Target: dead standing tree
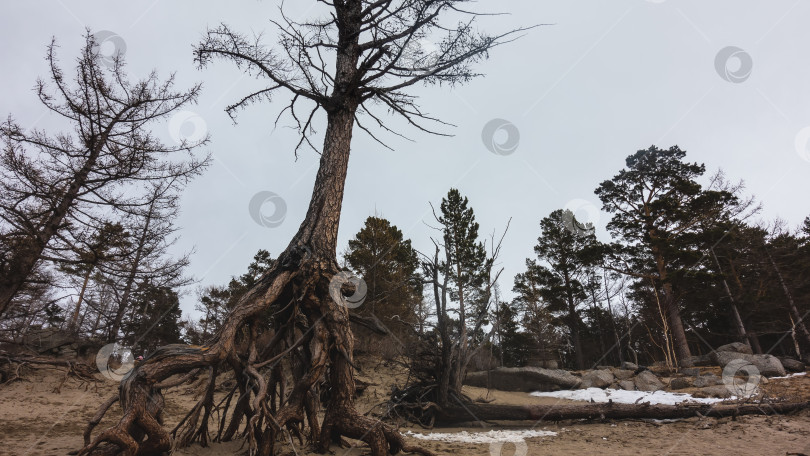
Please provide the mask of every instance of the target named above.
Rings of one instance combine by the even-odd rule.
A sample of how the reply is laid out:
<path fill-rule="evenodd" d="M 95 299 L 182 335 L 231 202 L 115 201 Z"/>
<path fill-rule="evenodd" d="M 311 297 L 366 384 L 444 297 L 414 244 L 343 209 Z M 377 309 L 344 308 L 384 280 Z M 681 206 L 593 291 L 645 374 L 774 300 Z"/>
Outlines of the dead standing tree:
<path fill-rule="evenodd" d="M 38 80 L 35 90 L 42 104 L 51 112 L 70 125 L 70 132 L 49 134 L 41 130 L 26 131 L 10 118 L 0 125 L 0 140 L 3 148 L 0 154 L 0 240 L 3 245 L 0 251 L 0 317 L 7 311 L 13 299 L 30 280 L 41 260 L 63 263 L 82 263 L 74 259 L 78 235 L 85 229 L 98 230 L 107 219 L 110 212 L 125 213 L 149 203 L 131 192 L 146 182 L 185 181 L 200 173 L 208 163 L 208 159 L 199 160 L 190 154 L 191 150 L 207 141 L 207 137 L 194 144 L 184 142 L 176 146 L 163 145 L 148 129 L 197 99 L 200 89 L 199 84 L 186 91 L 174 91 L 174 77 L 161 81 L 155 72 L 135 83 L 128 81 L 122 56 L 116 56 L 109 69 L 105 67 L 98 54 L 98 44 L 88 31 L 72 80 L 62 72 L 57 61 L 55 40 L 49 45 L 46 58 L 50 72 L 50 84 Z M 188 152 L 187 160 L 177 157 Z"/>
<path fill-rule="evenodd" d="M 295 236 L 254 288 L 243 297 L 229 315 L 209 347 L 168 346 L 159 349 L 122 379 L 119 398 L 125 413 L 118 423 L 89 441 L 96 418 L 87 429 L 83 454 L 94 452 L 102 442 L 112 443 L 112 453 L 153 454 L 172 448 L 172 435 L 161 427 L 162 392 L 172 375 L 208 370 L 208 391 L 212 393 L 218 373 L 231 369 L 240 380 L 227 399 L 215 440 L 231 440 L 244 420 L 252 454 L 273 455 L 279 436 L 294 444 L 289 432 L 297 433 L 306 416 L 312 446 L 323 453 L 343 436 L 364 441 L 374 456 L 394 454 L 401 450 L 429 454 L 425 449 L 407 447 L 398 432 L 357 412 L 354 405 L 353 342 L 348 311 L 340 294 L 352 287 L 341 287 L 336 258 L 336 242 L 353 129 L 356 125 L 377 139 L 360 121 L 360 114 L 368 116 L 383 130 L 393 133 L 369 108 L 379 104 L 421 131 L 432 132 L 423 122 L 444 123 L 423 113 L 405 89 L 417 83 L 458 84 L 477 76 L 470 65 L 486 57 L 489 50 L 512 39 L 519 29 L 495 36 L 478 33 L 472 25 L 478 15 L 461 9 L 469 0 L 321 0 L 327 18 L 299 24 L 283 15 L 279 23 L 281 53 L 264 47 L 259 38 L 248 38 L 222 26 L 210 31 L 194 52 L 201 67 L 218 58 L 227 60 L 253 75 L 270 81 L 265 89 L 249 94 L 228 109 L 231 113 L 251 103 L 268 99 L 277 92 L 287 92 L 292 98 L 285 110 L 296 120 L 303 143 L 315 148 L 310 140 L 313 118 L 322 109 L 327 116 L 320 165 L 307 214 Z M 179 447 L 195 441 L 206 444 L 214 395 L 206 394 L 173 433 Z M 433 33 L 443 35 L 437 52 L 427 53 L 418 45 L 420 40 L 433 38 Z M 327 394 L 323 421 L 319 421 L 320 396 L 317 391 L 322 380 Z M 261 346 L 256 342 L 259 332 L 273 330 L 272 341 Z M 306 101 L 313 105 L 305 117 L 296 113 L 297 104 Z M 446 15 L 459 15 L 462 21 L 456 26 L 441 23 Z M 296 383 L 285 387 L 283 378 L 293 377 Z M 106 402 L 96 417 L 100 418 L 112 402 Z M 334 58 L 334 69 L 325 61 Z M 238 388 L 239 398 L 230 401 Z"/>

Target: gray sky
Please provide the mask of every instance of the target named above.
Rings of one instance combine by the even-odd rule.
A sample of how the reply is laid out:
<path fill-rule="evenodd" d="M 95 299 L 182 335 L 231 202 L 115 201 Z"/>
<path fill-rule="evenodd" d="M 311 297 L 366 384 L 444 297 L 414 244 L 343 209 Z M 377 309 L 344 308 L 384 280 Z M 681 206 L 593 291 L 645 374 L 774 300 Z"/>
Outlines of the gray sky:
<path fill-rule="evenodd" d="M 745 179 L 748 191 L 764 203 L 763 220 L 779 216 L 795 227 L 810 213 L 810 147 L 810 62 L 810 1 L 557 0 L 479 1 L 475 10 L 511 13 L 481 21 L 481 28 L 494 33 L 523 25 L 552 24 L 532 31 L 518 41 L 498 49 L 478 68 L 487 75 L 455 90 L 433 87 L 415 87 L 426 111 L 456 125 L 451 139 L 405 130 L 415 143 L 388 136 L 393 152 L 378 145 L 359 130 L 355 132 L 340 233 L 341 251 L 368 215 L 381 214 L 402 229 L 418 249 L 430 252 L 429 202 L 437 204 L 452 186 L 470 198 L 483 234 L 502 231 L 511 216 L 512 224 L 503 246 L 501 287 L 510 298 L 513 276 L 521 270 L 539 235 L 538 221 L 556 208 L 568 207 L 597 225 L 602 240 L 608 216 L 593 209 L 601 206 L 592 191 L 624 166 L 625 157 L 652 144 L 665 148 L 675 144 L 688 151 L 688 160 L 705 163 L 710 172 L 721 166 L 731 180 Z M 187 188 L 182 204 L 180 248 L 197 248 L 189 272 L 208 284 L 225 284 L 232 275 L 241 274 L 260 247 L 276 255 L 286 246 L 305 214 L 319 156 L 304 150 L 296 161 L 292 151 L 298 138 L 288 117 L 274 130 L 272 122 L 285 100 L 244 110 L 234 126 L 222 109 L 258 85 L 225 61 L 199 72 L 193 65 L 191 47 L 208 27 L 224 22 L 239 31 L 267 31 L 268 44 L 276 34 L 267 19 L 278 17 L 276 1 L 187 1 L 121 2 L 45 0 L 35 2 L 5 2 L 0 20 L 0 76 L 0 114 L 13 113 L 21 125 L 48 128 L 61 126 L 39 104 L 31 90 L 37 77 L 48 75 L 43 52 L 52 35 L 58 39 L 65 70 L 70 72 L 85 28 L 116 33 L 125 44 L 130 76 L 142 76 L 155 67 L 164 76 L 175 70 L 179 88 L 203 81 L 205 90 L 189 121 L 174 130 L 185 136 L 208 130 L 214 139 L 206 149 L 216 158 L 211 168 Z M 250 198 L 260 190 L 277 193 L 288 207 L 283 223 L 270 229 L 253 222 L 247 209 Z M 513 154 L 491 154 L 482 140 L 482 129 L 492 119 L 505 119 L 519 131 L 519 143 Z M 287 1 L 290 17 L 307 17 L 312 0 Z M 718 53 L 731 45 L 730 58 L 716 63 Z M 167 123 L 157 129 L 169 142 L 173 136 Z M 182 302 L 185 312 L 194 308 L 192 295 Z M 495 134 L 496 143 L 508 140 L 506 129 Z"/>

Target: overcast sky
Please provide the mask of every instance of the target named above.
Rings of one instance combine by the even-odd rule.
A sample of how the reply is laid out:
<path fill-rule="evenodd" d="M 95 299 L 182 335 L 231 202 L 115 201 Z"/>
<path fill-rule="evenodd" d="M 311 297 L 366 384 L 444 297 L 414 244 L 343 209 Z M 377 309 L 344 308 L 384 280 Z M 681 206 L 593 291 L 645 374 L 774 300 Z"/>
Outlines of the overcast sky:
<path fill-rule="evenodd" d="M 501 287 L 509 298 L 514 275 L 522 270 L 539 234 L 539 220 L 557 208 L 569 207 L 596 225 L 603 240 L 608 219 L 592 190 L 622 169 L 626 156 L 654 144 L 663 148 L 678 144 L 690 160 L 705 163 L 710 172 L 721 167 L 733 181 L 741 179 L 764 206 L 762 219 L 782 218 L 795 227 L 810 213 L 810 83 L 810 1 L 557 0 L 484 0 L 473 6 L 476 11 L 511 13 L 482 21 L 480 27 L 493 33 L 524 25 L 553 24 L 535 29 L 516 42 L 495 50 L 479 68 L 485 76 L 457 89 L 415 87 L 426 111 L 457 126 L 449 139 L 406 130 L 415 143 L 387 136 L 392 153 L 357 130 L 353 144 L 339 242 L 341 252 L 369 215 L 382 215 L 400 228 L 419 250 L 430 252 L 430 202 L 437 204 L 452 186 L 468 196 L 484 234 L 502 231 L 510 217 L 512 224 L 503 246 Z M 216 159 L 210 169 L 185 190 L 180 219 L 181 249 L 196 249 L 189 271 L 205 285 L 226 283 L 232 275 L 242 274 L 258 248 L 277 254 L 285 247 L 305 215 L 318 161 L 317 153 L 304 150 L 296 161 L 293 150 L 298 138 L 287 117 L 277 129 L 272 122 L 285 100 L 246 109 L 234 125 L 222 109 L 260 85 L 224 61 L 200 72 L 193 64 L 191 49 L 208 27 L 224 23 L 239 31 L 267 32 L 268 44 L 276 35 L 268 19 L 278 18 L 278 1 L 215 2 L 162 0 L 139 2 L 45 0 L 33 2 L 5 2 L 0 20 L 0 76 L 0 114 L 13 114 L 22 126 L 65 127 L 41 107 L 31 89 L 37 77 L 46 76 L 45 45 L 55 35 L 65 69 L 71 71 L 86 27 L 110 36 L 101 52 L 123 43 L 132 78 L 156 68 L 163 77 L 176 71 L 179 88 L 204 83 L 202 98 L 170 129 L 168 122 L 155 128 L 166 139 L 209 132 L 213 140 L 206 148 Z M 267 228 L 254 222 L 247 208 L 252 197 L 262 191 L 280 195 L 287 207 L 283 222 Z M 487 123 L 501 118 L 494 144 L 517 143 L 513 153 L 493 154 L 481 138 Z M 314 12 L 312 0 L 286 1 L 290 17 L 305 18 Z M 193 295 L 183 299 L 183 311 L 193 310 Z"/>

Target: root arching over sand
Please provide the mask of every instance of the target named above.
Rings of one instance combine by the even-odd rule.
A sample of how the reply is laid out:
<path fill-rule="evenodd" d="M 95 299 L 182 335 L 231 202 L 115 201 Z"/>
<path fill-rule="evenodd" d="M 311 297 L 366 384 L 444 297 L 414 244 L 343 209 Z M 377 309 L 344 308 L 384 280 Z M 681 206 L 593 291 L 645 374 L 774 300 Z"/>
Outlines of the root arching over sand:
<path fill-rule="evenodd" d="M 252 291 L 247 294 L 233 310 L 212 344 L 205 347 L 174 345 L 159 348 L 123 378 L 118 396 L 105 402 L 88 425 L 79 455 L 102 454 L 144 455 L 161 453 L 196 442 L 205 445 L 210 441 L 226 441 L 245 436 L 248 440 L 251 454 L 274 455 L 277 445 L 302 445 L 307 439 L 316 450 L 325 452 L 331 444 L 345 437 L 365 441 L 374 456 L 395 454 L 402 450 L 427 455 L 432 452 L 406 445 L 401 435 L 379 421 L 360 415 L 354 407 L 353 342 L 347 308 L 329 297 L 329 282 L 338 271 L 337 264 L 332 258 L 315 256 L 306 246 L 296 246 L 283 253 Z M 199 373 L 205 379 L 204 394 L 173 430 L 164 429 L 162 417 L 164 402 L 162 390 L 183 382 Z M 125 413 L 116 424 L 92 437 L 93 430 L 115 401 L 119 401 Z M 218 375 L 232 371 L 237 384 L 216 404 L 214 394 Z M 268 343 L 261 335 L 268 331 L 272 334 Z M 319 416 L 322 400 L 325 408 L 322 420 Z M 220 420 L 214 423 L 215 409 Z M 208 432 L 212 424 L 217 432 Z"/>

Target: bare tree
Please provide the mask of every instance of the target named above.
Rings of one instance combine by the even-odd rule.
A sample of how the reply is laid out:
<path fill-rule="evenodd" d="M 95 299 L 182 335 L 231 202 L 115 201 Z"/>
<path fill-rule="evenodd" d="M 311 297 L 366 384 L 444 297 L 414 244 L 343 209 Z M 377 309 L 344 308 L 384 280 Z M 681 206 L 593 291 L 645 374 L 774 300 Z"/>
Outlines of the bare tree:
<path fill-rule="evenodd" d="M 179 211 L 179 189 L 177 180 L 152 186 L 148 199 L 148 206 L 139 210 L 129 218 L 129 229 L 132 234 L 133 247 L 131 253 L 121 261 L 107 267 L 107 274 L 120 279 L 122 290 L 115 306 L 115 312 L 110 319 L 107 335 L 108 343 L 117 340 L 124 315 L 130 303 L 130 299 L 137 282 L 147 281 L 158 287 L 176 288 L 190 284 L 192 280 L 183 274 L 184 268 L 188 265 L 190 252 L 177 256 L 170 255 L 169 250 L 177 241 L 175 221 Z"/>
<path fill-rule="evenodd" d="M 29 278 L 40 260 L 69 261 L 76 233 L 100 225 L 100 213 L 112 210 L 126 212 L 146 204 L 134 191 L 138 184 L 176 179 L 185 180 L 200 172 L 208 161 L 194 158 L 190 150 L 205 141 L 169 146 L 163 144 L 147 129 L 179 108 L 195 101 L 200 89 L 199 84 L 186 91 L 173 91 L 173 76 L 162 82 L 154 72 L 144 79 L 131 84 L 125 76 L 123 60 L 118 55 L 108 70 L 98 59 L 96 42 L 88 31 L 72 82 L 60 69 L 56 55 L 57 45 L 53 40 L 46 51 L 50 72 L 50 85 L 40 79 L 36 85 L 36 93 L 44 106 L 69 124 L 71 133 L 49 134 L 41 130 L 24 131 L 11 117 L 0 126 L 3 148 L 0 160 L 0 230 L 3 244 L 11 245 L 0 260 L 0 317 L 7 310 L 12 300 Z M 182 152 L 190 154 L 184 161 L 177 156 Z"/>
<path fill-rule="evenodd" d="M 171 434 L 159 425 L 163 406 L 161 389 L 169 384 L 168 376 L 206 369 L 208 391 L 212 392 L 219 372 L 231 369 L 240 381 L 231 392 L 240 396 L 221 411 L 223 419 L 215 440 L 230 440 L 244 420 L 252 454 L 273 455 L 280 436 L 294 446 L 289 432 L 297 432 L 305 418 L 311 443 L 321 453 L 343 436 L 364 441 L 375 456 L 404 451 L 430 454 L 428 450 L 407 446 L 399 433 L 382 423 L 359 413 L 354 406 L 353 339 L 344 295 L 355 288 L 340 281 L 336 243 L 352 136 L 355 126 L 373 135 L 360 121 L 369 118 L 384 130 L 388 129 L 371 108 L 376 104 L 403 118 L 420 130 L 430 131 L 423 122 L 437 121 L 420 110 L 414 98 L 404 90 L 417 83 L 460 84 L 477 75 L 469 66 L 486 57 L 489 50 L 508 41 L 518 31 L 492 36 L 477 32 L 472 26 L 477 15 L 463 10 L 466 0 L 338 0 L 320 2 L 324 18 L 300 24 L 283 15 L 277 25 L 281 35 L 277 49 L 266 48 L 259 37 L 248 37 L 235 32 L 224 25 L 209 31 L 194 53 L 201 67 L 216 59 L 228 60 L 253 75 L 268 81 L 267 88 L 247 95 L 229 108 L 229 112 L 285 92 L 291 97 L 286 109 L 294 118 L 302 135 L 300 145 L 310 145 L 322 155 L 307 214 L 287 248 L 231 312 L 209 347 L 169 346 L 158 349 L 121 381 L 120 398 L 125 413 L 118 423 L 87 442 L 79 454 L 89 454 L 105 441 L 130 454 L 150 454 L 169 450 L 173 443 L 181 447 L 193 441 L 207 443 L 213 396 L 207 393 Z M 439 52 L 431 56 L 421 55 L 412 45 L 433 33 L 442 34 Z M 312 118 L 322 110 L 327 118 L 322 149 L 312 143 Z M 465 21 L 456 26 L 442 23 L 446 14 L 460 15 Z M 260 343 L 260 333 L 268 326 L 267 315 L 273 332 L 269 342 Z M 321 382 L 328 395 L 323 415 L 319 415 Z M 281 385 L 288 375 L 296 380 L 288 389 Z M 307 115 L 300 115 L 301 102 L 308 102 Z M 98 414 L 102 416 L 112 402 L 108 401 Z"/>

